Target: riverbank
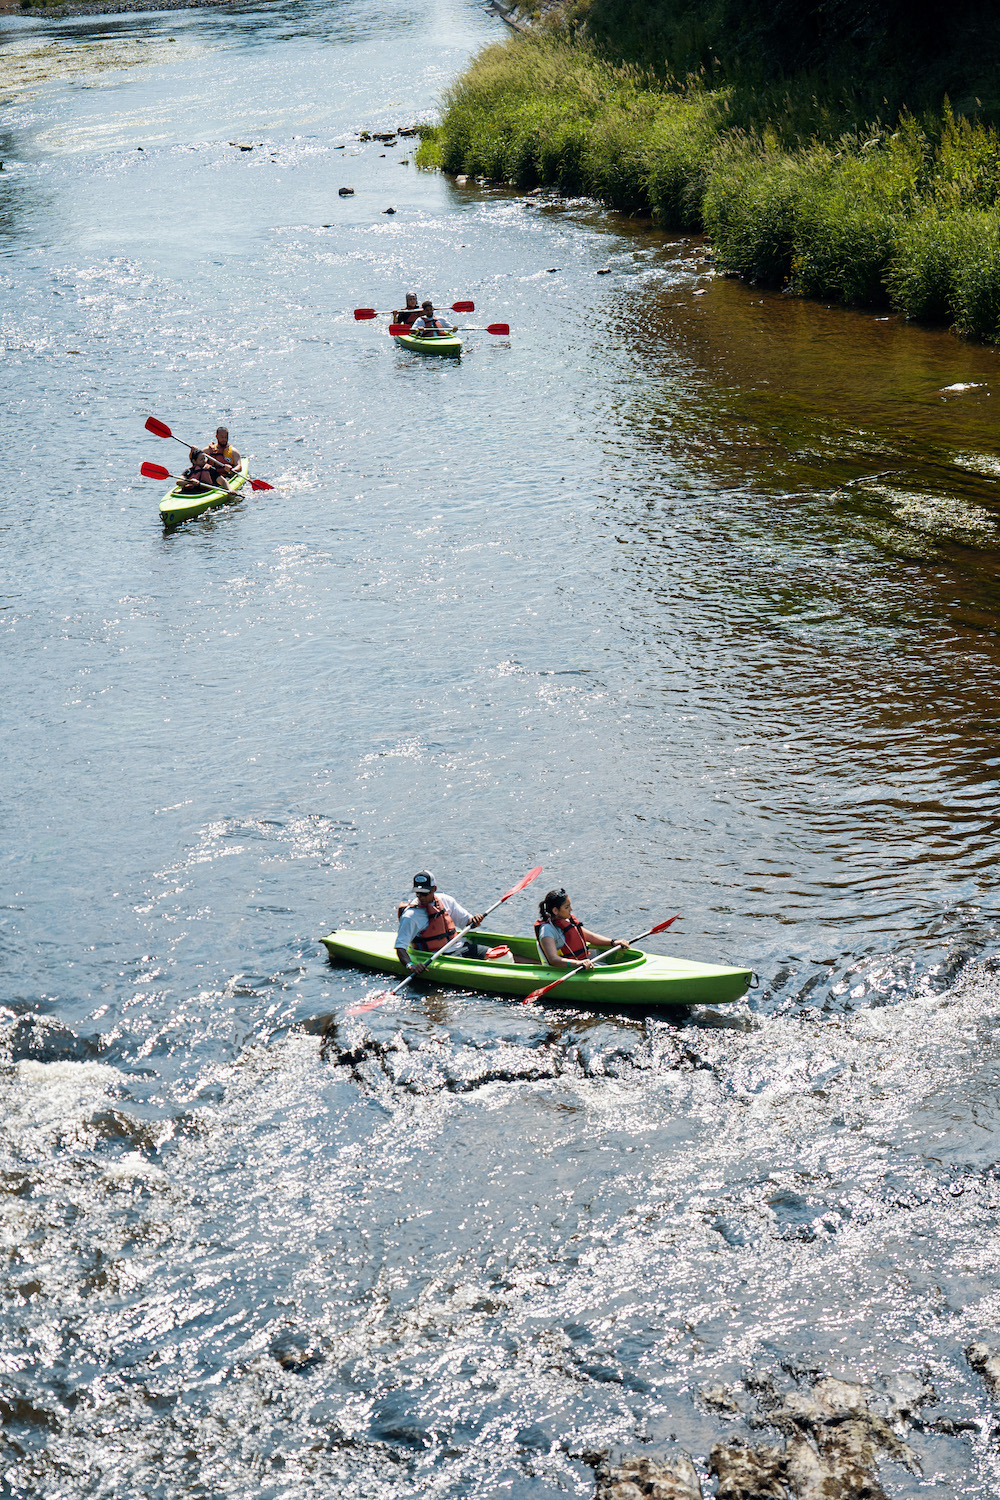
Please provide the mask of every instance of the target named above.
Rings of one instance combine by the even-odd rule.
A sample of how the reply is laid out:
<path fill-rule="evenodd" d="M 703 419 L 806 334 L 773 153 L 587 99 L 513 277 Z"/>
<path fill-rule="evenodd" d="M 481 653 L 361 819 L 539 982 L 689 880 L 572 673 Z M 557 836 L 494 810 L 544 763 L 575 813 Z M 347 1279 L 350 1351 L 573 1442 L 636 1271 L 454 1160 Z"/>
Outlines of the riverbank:
<path fill-rule="evenodd" d="M 630 65 L 618 65 L 561 36 L 513 36 L 484 50 L 448 92 L 442 125 L 422 141 L 418 162 L 527 187 L 545 184 L 584 195 L 675 229 L 704 231 L 713 239 L 719 267 L 754 284 L 852 305 L 889 308 L 912 318 L 947 323 L 962 335 L 1000 343 L 1000 142 L 993 126 L 955 116 L 946 100 L 940 111 L 857 123 L 842 100 L 824 102 L 804 87 L 757 93 L 730 83 L 712 88 L 696 77 L 679 86 Z"/>
<path fill-rule="evenodd" d="M 168 11 L 191 8 L 201 8 L 231 4 L 234 0 L 92 0 L 88 3 L 72 4 L 34 4 L 26 6 L 6 0 L 0 0 L 0 15 L 14 15 L 34 19 L 50 19 L 97 14 L 111 14 L 148 11 Z"/>

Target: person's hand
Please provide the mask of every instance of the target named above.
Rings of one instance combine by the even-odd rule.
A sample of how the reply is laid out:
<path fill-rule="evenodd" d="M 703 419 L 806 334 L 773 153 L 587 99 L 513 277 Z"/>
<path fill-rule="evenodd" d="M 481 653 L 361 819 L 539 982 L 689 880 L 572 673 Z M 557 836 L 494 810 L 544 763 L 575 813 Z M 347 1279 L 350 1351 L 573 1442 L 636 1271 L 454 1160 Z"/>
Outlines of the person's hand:
<path fill-rule="evenodd" d="M 419 976 L 426 972 L 427 967 L 428 967 L 426 963 L 422 963 L 418 964 L 411 964 L 409 968 L 409 973 L 414 976 Z"/>
<path fill-rule="evenodd" d="M 474 914 L 470 925 L 474 928 L 480 926 L 482 921 L 484 920 L 484 913 Z"/>
<path fill-rule="evenodd" d="M 573 968 L 580 967 L 587 971 L 594 968 L 593 960 L 589 959 L 573 960 L 568 963 L 567 967 Z"/>
<path fill-rule="evenodd" d="M 629 945 L 627 941 L 619 940 L 612 940 L 611 947 L 616 947 L 626 951 Z"/>

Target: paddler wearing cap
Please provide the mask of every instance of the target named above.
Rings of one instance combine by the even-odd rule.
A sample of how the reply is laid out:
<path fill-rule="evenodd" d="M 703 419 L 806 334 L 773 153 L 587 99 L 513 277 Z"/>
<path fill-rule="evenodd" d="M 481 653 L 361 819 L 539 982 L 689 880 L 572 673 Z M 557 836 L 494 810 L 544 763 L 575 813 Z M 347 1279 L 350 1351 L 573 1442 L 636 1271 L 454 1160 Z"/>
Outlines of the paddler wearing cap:
<path fill-rule="evenodd" d="M 463 928 L 470 926 L 477 927 L 483 921 L 483 913 L 472 914 L 451 896 L 438 891 L 433 873 L 423 869 L 414 876 L 412 897 L 398 907 L 399 925 L 395 945 L 398 959 L 408 973 L 417 974 L 424 972 L 428 963 L 416 963 L 411 960 L 408 949 L 413 948 L 431 954 L 441 949 Z M 463 956 L 478 956 L 479 951 L 474 944 L 464 942 L 453 952 Z"/>

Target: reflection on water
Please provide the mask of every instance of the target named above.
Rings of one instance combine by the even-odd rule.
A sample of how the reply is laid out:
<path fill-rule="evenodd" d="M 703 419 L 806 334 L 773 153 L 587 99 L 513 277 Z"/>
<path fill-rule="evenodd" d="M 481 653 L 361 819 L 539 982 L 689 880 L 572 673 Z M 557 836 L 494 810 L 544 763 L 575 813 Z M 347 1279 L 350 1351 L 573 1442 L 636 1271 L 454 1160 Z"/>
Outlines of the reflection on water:
<path fill-rule="evenodd" d="M 35 57 L 30 95 L 13 103 L 1 187 L 19 206 L 3 252 L 2 363 L 13 431 L 3 529 L 5 903 L 0 910 L 0 1226 L 8 1251 L 2 1402 L 5 1482 L 17 1496 L 592 1495 L 592 1454 L 610 1446 L 691 1451 L 705 1486 L 711 1445 L 732 1435 L 774 1442 L 765 1401 L 826 1373 L 867 1382 L 887 1411 L 898 1371 L 934 1384 L 908 1434 L 924 1475 L 882 1457 L 881 1482 L 892 1495 L 993 1496 L 999 1481 L 987 1389 L 962 1352 L 973 1339 L 999 1342 L 992 1243 L 996 1212 L 996 561 L 994 354 L 926 330 L 750 291 L 713 274 L 700 247 L 593 209 L 453 186 L 353 133 L 421 118 L 473 47 L 496 33 L 473 0 L 417 0 L 405 9 L 302 3 L 1 25 L 0 58 Z M 517 1005 L 426 987 L 352 1020 L 372 978 L 325 964 L 316 939 L 333 925 L 387 926 L 417 867 L 483 906 L 536 862 L 597 928 L 635 931 L 681 909 L 661 952 L 754 966 L 763 982 L 737 1007 L 634 1016 Z M 183 447 L 143 434 L 150 412 L 198 442 L 222 419 L 274 490 L 164 536 L 140 461 L 183 462 Z M 512 324 L 510 340 L 469 332 L 460 363 L 408 356 L 351 309 L 393 305 L 408 288 Z M 503 907 L 513 930 L 531 929 L 531 892 Z"/>

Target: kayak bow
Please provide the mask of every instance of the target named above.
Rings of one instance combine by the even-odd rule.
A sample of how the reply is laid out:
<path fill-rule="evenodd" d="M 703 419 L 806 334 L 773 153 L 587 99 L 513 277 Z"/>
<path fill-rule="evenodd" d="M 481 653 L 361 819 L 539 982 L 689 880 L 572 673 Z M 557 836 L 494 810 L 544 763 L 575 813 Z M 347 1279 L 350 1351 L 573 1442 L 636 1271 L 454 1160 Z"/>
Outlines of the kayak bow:
<path fill-rule="evenodd" d="M 402 334 L 393 336 L 397 344 L 409 350 L 424 354 L 461 356 L 463 344 L 461 338 L 455 335 L 423 337 L 419 335 Z"/>
<path fill-rule="evenodd" d="M 630 947 L 599 967 L 568 978 L 559 990 L 564 1001 L 619 1006 L 652 1006 L 726 1003 L 739 999 L 750 986 L 751 970 L 704 964 L 646 954 Z M 524 997 L 564 972 L 539 963 L 535 939 L 477 930 L 471 940 L 483 947 L 506 945 L 511 949 L 511 959 L 496 961 L 447 955 L 435 959 L 430 981 L 488 993 Z M 330 957 L 388 974 L 402 975 L 405 971 L 395 955 L 394 932 L 336 930 L 321 940 Z M 411 949 L 414 962 L 426 961 L 427 955 Z"/>
<path fill-rule="evenodd" d="M 249 467 L 249 459 L 243 458 L 239 470 L 231 481 L 229 491 L 218 488 L 205 489 L 197 494 L 182 492 L 176 484 L 161 501 L 159 509 L 162 525 L 172 527 L 233 501 L 247 482 Z"/>

